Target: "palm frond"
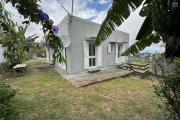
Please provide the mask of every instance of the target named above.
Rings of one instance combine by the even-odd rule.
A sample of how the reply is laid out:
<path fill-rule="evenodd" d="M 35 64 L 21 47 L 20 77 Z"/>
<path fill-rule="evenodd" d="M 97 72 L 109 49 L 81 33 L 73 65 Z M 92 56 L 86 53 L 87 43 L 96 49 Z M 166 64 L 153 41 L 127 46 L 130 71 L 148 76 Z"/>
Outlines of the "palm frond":
<path fill-rule="evenodd" d="M 124 55 L 136 54 L 137 53 L 142 50 L 146 47 L 151 45 L 152 43 L 151 39 L 148 39 L 154 36 L 154 34 L 152 34 L 153 30 L 152 25 L 152 21 L 151 17 L 146 17 L 146 20 L 145 18 L 144 22 L 141 27 L 140 31 L 139 31 L 137 36 L 136 39 L 137 41 L 138 39 L 138 41 L 127 49 L 123 54 Z"/>
<path fill-rule="evenodd" d="M 148 36 L 143 39 L 139 40 L 129 47 L 126 51 L 121 54 L 124 56 L 126 56 L 131 54 L 134 55 L 138 53 L 138 52 L 143 50 L 144 48 L 149 46 L 153 43 L 159 43 L 161 40 L 160 36 L 154 33 Z"/>
<path fill-rule="evenodd" d="M 35 42 L 36 39 L 40 37 L 35 34 L 30 36 L 29 35 L 26 39 L 26 42 L 31 43 Z"/>
<path fill-rule="evenodd" d="M 147 17 L 144 21 L 140 29 L 140 31 L 139 31 L 137 36 L 136 39 L 137 40 L 145 39 L 146 37 L 152 33 L 153 29 L 152 25 L 152 21 L 151 17 Z"/>
<path fill-rule="evenodd" d="M 124 20 L 128 18 L 131 12 L 131 10 L 133 11 L 137 9 L 142 3 L 145 0 L 114 0 L 112 5 L 108 12 L 107 16 L 106 18 L 102 24 L 99 32 L 96 39 L 96 45 L 100 45 L 102 41 L 103 41 L 108 38 L 108 37 L 112 32 L 113 31 L 115 30 L 116 26 L 120 26 L 124 21 Z"/>

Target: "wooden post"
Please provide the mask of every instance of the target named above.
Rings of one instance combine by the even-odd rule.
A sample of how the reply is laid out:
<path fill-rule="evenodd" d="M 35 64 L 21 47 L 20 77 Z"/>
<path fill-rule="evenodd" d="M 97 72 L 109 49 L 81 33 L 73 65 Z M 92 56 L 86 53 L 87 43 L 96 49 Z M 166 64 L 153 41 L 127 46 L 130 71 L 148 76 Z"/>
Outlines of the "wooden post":
<path fill-rule="evenodd" d="M 152 56 L 152 73 L 156 75 L 157 75 L 157 70 L 156 67 L 157 69 L 156 60 L 156 55 L 154 53 Z"/>

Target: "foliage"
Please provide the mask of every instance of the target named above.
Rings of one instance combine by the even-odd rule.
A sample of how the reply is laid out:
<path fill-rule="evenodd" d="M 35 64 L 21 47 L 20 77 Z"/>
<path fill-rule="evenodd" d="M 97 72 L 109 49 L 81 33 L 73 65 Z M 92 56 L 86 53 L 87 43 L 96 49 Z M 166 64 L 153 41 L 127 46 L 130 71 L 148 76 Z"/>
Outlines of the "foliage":
<path fill-rule="evenodd" d="M 102 24 L 102 25 L 96 39 L 96 43 L 97 45 L 101 44 L 102 41 L 106 40 L 111 33 L 115 30 L 116 26 L 120 26 L 124 21 L 124 20 L 128 18 L 131 12 L 131 10 L 132 8 L 132 12 L 133 11 L 138 7 L 140 6 L 143 0 L 120 0 L 122 1 L 118 0 L 113 0 L 113 3 L 111 7 L 108 12 L 108 14 L 106 18 Z M 131 9 L 129 9 L 130 7 Z"/>
<path fill-rule="evenodd" d="M 37 45 L 35 42 L 35 40 L 39 37 L 35 35 L 31 35 L 33 36 L 28 36 L 25 41 L 24 50 L 27 52 L 29 52 L 30 48 L 36 47 Z"/>
<path fill-rule="evenodd" d="M 32 47 L 33 43 L 37 37 L 38 36 L 29 36 L 26 40 L 25 33 L 27 29 L 28 25 L 27 25 L 24 27 L 21 26 L 17 27 L 16 26 L 13 22 L 10 23 L 12 24 L 8 26 L 8 32 L 2 33 L 0 34 L 4 37 L 0 37 L 0 41 L 3 46 L 6 47 L 6 50 L 4 54 L 6 59 L 6 61 L 10 66 L 11 67 L 17 64 L 22 63 L 25 59 L 26 58 L 25 51 L 29 51 L 29 48 Z"/>
<path fill-rule="evenodd" d="M 50 48 L 54 49 L 54 56 L 53 54 L 54 59 L 59 61 L 60 62 L 64 62 L 65 60 L 63 56 L 63 44 L 60 39 L 60 38 L 56 36 L 57 31 L 58 31 L 57 27 L 52 24 L 54 24 L 52 20 L 50 19 L 49 19 L 48 15 L 41 10 L 39 5 L 37 3 L 41 0 L 3 0 L 7 3 L 12 3 L 13 7 L 15 7 L 21 15 L 23 15 L 25 19 L 29 19 L 29 21 L 24 21 L 23 23 L 35 22 L 36 24 L 41 23 L 43 27 L 43 32 L 45 33 L 46 37 L 46 41 Z"/>
<path fill-rule="evenodd" d="M 8 85 L 4 83 L 1 83 L 0 81 L 0 119 L 3 120 L 11 120 L 14 116 L 14 111 L 12 107 L 12 99 L 15 95 L 15 91 Z"/>
<path fill-rule="evenodd" d="M 14 32 L 13 30 L 10 32 L 8 32 L 8 37 L 9 37 L 8 41 L 5 41 L 1 43 L 6 47 L 6 49 L 5 54 L 4 54 L 6 58 L 6 62 L 11 66 L 15 66 L 14 65 L 22 63 L 25 59 L 24 45 L 25 37 L 24 35 L 27 27 L 26 28 L 20 27 L 19 26 L 17 33 L 14 29 Z"/>
<path fill-rule="evenodd" d="M 11 66 L 13 66 L 19 63 L 21 63 L 25 60 L 26 56 L 25 55 L 25 51 L 28 52 L 30 47 L 33 47 L 34 45 L 34 41 L 39 37 L 35 35 L 30 36 L 26 38 L 25 35 L 25 33 L 27 29 L 28 25 L 25 25 L 25 27 L 21 26 L 17 26 L 10 18 L 9 20 L 9 15 L 7 11 L 3 8 L 2 4 L 0 4 L 1 12 L 0 10 L 1 14 L 2 12 L 0 20 L 1 22 L 0 26 L 2 27 L 2 32 L 0 32 L 0 43 L 4 46 L 2 47 L 6 47 L 6 50 L 4 54 L 6 58 L 7 63 Z"/>
<path fill-rule="evenodd" d="M 38 45 L 30 48 L 28 53 L 29 57 L 34 57 L 31 55 L 36 55 L 38 57 L 46 57 L 44 56 L 46 53 L 45 49 L 41 47 Z"/>
<path fill-rule="evenodd" d="M 142 3 L 142 8 L 140 12 L 140 16 L 145 17 L 145 20 L 136 38 L 138 41 L 127 49 L 122 55 L 136 54 L 137 53 L 153 43 L 157 43 L 163 41 L 166 45 L 166 49 L 165 54 L 166 58 L 180 57 L 180 4 L 180 0 L 113 0 L 113 3 L 111 7 L 108 12 L 108 14 L 101 27 L 96 39 L 96 44 L 99 45 L 103 41 L 107 39 L 111 33 L 115 30 L 116 26 L 120 26 L 124 20 L 128 18 L 130 14 L 131 10 L 133 11 L 139 7 Z M 180 76 L 180 66 L 176 64 L 177 66 L 166 73 L 164 79 L 159 87 L 157 87 L 156 92 L 159 96 L 166 100 L 166 104 L 170 113 L 173 113 L 175 119 L 180 119 L 179 105 L 180 95 L 180 80 L 179 82 Z M 165 67 L 165 65 L 160 67 Z"/>
<path fill-rule="evenodd" d="M 116 27 L 116 26 L 120 26 L 125 19 L 127 19 L 130 14 L 131 10 L 133 11 L 139 7 L 142 3 L 143 6 L 140 12 L 140 16 L 145 17 L 145 20 L 136 38 L 138 41 L 134 44 L 121 55 L 124 55 L 135 54 L 142 50 L 146 47 L 151 45 L 153 43 L 157 43 L 163 40 L 166 44 L 166 57 L 180 57 L 180 53 L 179 55 L 180 49 L 180 18 L 180 6 L 173 5 L 176 3 L 176 4 L 180 3 L 180 1 L 178 0 L 125 0 L 114 0 L 111 8 L 109 9 L 108 14 L 101 27 L 98 35 L 96 41 L 97 45 L 98 45 L 109 36 Z"/>
<path fill-rule="evenodd" d="M 160 97 L 162 101 L 166 104 L 167 108 L 170 113 L 170 118 L 173 118 L 173 120 L 180 120 L 180 59 L 176 59 L 173 64 L 172 64 L 167 67 L 167 65 L 160 65 L 162 71 L 163 79 L 161 80 L 159 85 L 154 86 L 155 90 L 155 94 L 156 93 L 158 97 Z"/>

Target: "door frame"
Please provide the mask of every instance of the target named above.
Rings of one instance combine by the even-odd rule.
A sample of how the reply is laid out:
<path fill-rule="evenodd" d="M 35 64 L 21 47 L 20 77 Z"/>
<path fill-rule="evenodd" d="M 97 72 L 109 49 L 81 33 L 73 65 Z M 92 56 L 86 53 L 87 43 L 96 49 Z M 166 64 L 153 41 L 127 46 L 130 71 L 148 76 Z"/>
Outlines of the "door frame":
<path fill-rule="evenodd" d="M 94 42 L 92 41 L 88 41 L 88 49 L 87 47 L 88 53 L 88 64 L 91 64 L 89 62 L 91 58 L 95 58 L 95 66 L 92 66 L 88 65 L 89 69 L 96 68 L 97 66 L 98 61 L 97 60 L 98 56 L 97 58 L 97 47 L 96 47 Z M 90 51 L 89 46 L 90 44 L 94 44 L 95 48 L 95 56 L 89 56 L 89 51 L 90 53 L 89 49 Z"/>

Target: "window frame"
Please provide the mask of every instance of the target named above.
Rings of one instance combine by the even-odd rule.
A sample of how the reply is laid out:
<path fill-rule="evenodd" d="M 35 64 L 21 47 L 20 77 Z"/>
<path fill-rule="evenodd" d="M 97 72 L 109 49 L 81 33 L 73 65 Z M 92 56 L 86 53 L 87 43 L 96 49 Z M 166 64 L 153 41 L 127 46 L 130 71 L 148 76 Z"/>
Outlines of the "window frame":
<path fill-rule="evenodd" d="M 97 58 L 96 53 L 97 55 L 96 50 L 97 52 L 96 47 L 94 42 L 88 42 L 89 49 L 89 53 L 88 58 L 89 66 L 90 68 L 95 67 L 96 67 L 97 63 Z"/>

